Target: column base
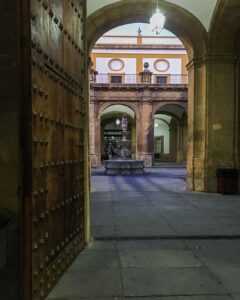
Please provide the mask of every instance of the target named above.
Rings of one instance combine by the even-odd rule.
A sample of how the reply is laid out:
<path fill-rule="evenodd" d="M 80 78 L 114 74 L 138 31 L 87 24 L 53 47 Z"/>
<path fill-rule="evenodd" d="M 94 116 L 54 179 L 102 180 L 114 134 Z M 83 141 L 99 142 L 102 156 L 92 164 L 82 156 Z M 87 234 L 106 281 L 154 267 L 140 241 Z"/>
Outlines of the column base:
<path fill-rule="evenodd" d="M 190 190 L 200 192 L 206 192 L 206 183 L 205 185 L 206 179 L 206 173 L 205 162 L 203 158 L 199 158 L 191 159 L 191 161 L 188 157 L 187 168 L 187 189 Z"/>
<path fill-rule="evenodd" d="M 97 154 L 92 154 L 90 155 L 91 167 L 94 168 L 101 166 L 101 155 Z"/>
<path fill-rule="evenodd" d="M 147 167 L 152 167 L 153 163 L 153 158 L 151 154 L 140 153 L 139 155 L 139 159 L 144 161 L 144 166 Z"/>
<path fill-rule="evenodd" d="M 177 163 L 183 163 L 184 161 L 184 157 L 182 153 L 178 153 L 177 156 Z"/>

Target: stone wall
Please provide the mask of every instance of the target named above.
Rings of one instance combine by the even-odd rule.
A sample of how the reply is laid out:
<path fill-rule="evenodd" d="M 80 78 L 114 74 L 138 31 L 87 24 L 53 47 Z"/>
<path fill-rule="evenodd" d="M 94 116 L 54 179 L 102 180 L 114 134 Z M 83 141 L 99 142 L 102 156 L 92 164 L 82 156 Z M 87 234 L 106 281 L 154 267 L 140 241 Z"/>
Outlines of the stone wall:
<path fill-rule="evenodd" d="M 20 256 L 19 249 L 19 209 L 20 205 L 18 196 L 18 192 L 20 173 L 20 130 L 19 125 L 20 113 L 20 79 L 19 72 L 20 68 L 19 55 L 19 23 L 17 7 L 17 0 L 1 1 L 0 14 L 0 37 L 1 41 L 0 46 L 0 97 L 1 101 L 0 118 L 0 188 L 1 192 L 0 197 L 0 210 L 7 210 L 10 215 L 10 221 L 7 232 L 7 262 L 4 267 L 0 270 L 1 294 L 1 299 L 19 299 L 19 260 Z M 0 245 L 4 248 L 4 241 L 5 235 L 3 231 L 0 234 Z M 1 249 L 0 254 L 4 255 L 5 249 Z"/>

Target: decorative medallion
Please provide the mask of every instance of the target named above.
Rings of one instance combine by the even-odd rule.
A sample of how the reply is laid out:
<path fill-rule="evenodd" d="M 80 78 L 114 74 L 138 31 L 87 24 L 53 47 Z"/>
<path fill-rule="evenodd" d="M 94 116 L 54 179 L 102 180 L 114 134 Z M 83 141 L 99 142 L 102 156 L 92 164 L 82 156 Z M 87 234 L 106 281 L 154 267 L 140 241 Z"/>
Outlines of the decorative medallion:
<path fill-rule="evenodd" d="M 154 66 L 155 70 L 159 72 L 164 72 L 168 70 L 170 66 L 169 62 L 167 60 L 163 59 L 159 59 L 155 61 Z"/>
<path fill-rule="evenodd" d="M 108 66 L 112 71 L 121 71 L 124 67 L 124 61 L 120 59 L 113 59 L 109 61 Z"/>

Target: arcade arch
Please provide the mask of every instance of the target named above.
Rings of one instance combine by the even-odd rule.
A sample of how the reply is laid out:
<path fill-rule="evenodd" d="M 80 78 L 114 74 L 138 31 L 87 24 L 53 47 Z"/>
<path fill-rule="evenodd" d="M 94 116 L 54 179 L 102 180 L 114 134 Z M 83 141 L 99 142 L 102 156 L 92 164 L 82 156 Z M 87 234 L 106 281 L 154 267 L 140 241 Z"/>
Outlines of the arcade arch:
<path fill-rule="evenodd" d="M 101 116 L 101 160 L 116 159 L 119 157 L 118 149 L 119 147 L 119 143 L 122 139 L 122 135 L 121 120 L 123 116 L 126 116 L 128 120 L 128 130 L 129 132 L 128 139 L 130 142 L 129 148 L 131 149 L 132 154 L 132 158 L 135 159 L 136 157 L 136 115 L 134 111 L 127 106 L 123 105 L 110 105 L 106 109 L 102 111 Z"/>
<path fill-rule="evenodd" d="M 168 104 L 160 107 L 155 111 L 154 118 L 154 163 L 161 162 L 167 162 L 182 163 L 186 162 L 187 158 L 187 115 L 185 110 L 182 106 L 174 104 Z"/>

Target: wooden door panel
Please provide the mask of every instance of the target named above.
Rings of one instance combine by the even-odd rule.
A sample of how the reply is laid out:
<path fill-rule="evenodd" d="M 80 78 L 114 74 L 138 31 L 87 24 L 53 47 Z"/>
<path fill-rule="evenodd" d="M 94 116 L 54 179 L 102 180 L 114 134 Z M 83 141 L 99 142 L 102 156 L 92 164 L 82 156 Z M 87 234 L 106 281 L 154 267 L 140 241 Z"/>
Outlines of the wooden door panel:
<path fill-rule="evenodd" d="M 31 0 L 31 22 L 32 56 L 32 160 L 32 230 L 31 234 L 32 244 L 32 299 L 44 299 L 61 275 L 84 245 L 84 143 L 84 136 L 83 85 L 84 68 L 83 59 L 83 18 L 86 1 L 46 0 Z"/>

